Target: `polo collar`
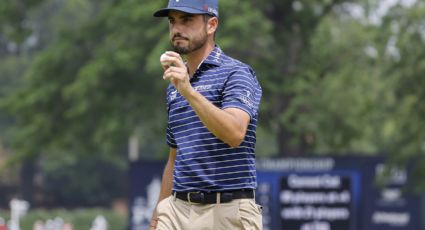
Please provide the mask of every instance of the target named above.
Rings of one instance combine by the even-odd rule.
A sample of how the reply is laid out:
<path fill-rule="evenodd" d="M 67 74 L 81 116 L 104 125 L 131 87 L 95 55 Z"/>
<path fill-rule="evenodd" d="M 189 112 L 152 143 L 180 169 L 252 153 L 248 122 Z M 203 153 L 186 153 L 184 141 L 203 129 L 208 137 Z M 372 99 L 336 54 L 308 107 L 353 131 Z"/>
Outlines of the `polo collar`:
<path fill-rule="evenodd" d="M 208 56 L 202 63 L 202 64 L 206 64 L 218 66 L 221 66 L 222 62 L 222 57 L 224 54 L 220 47 L 216 45 L 215 47 Z"/>

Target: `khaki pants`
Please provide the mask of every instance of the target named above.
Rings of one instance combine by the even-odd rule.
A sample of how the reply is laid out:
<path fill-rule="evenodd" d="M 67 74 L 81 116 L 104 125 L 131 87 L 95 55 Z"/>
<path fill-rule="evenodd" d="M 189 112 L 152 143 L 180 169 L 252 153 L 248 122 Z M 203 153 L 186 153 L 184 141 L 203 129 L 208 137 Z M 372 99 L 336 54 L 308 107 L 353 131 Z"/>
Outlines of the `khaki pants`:
<path fill-rule="evenodd" d="M 190 203 L 170 196 L 160 202 L 157 206 L 157 213 L 158 217 L 157 230 L 262 230 L 262 222 L 261 207 L 255 203 L 254 199 L 236 199 L 228 203 L 212 204 L 202 204 Z"/>

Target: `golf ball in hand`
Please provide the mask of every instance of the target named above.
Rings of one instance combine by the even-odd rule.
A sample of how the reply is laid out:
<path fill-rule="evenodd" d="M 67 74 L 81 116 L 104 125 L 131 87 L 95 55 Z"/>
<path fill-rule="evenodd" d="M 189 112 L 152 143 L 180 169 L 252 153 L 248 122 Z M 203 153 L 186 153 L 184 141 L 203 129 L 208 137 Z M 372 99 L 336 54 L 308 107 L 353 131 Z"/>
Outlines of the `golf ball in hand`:
<path fill-rule="evenodd" d="M 162 66 L 167 67 L 171 66 L 171 62 L 166 60 L 167 54 L 165 53 L 161 55 L 160 60 Z"/>

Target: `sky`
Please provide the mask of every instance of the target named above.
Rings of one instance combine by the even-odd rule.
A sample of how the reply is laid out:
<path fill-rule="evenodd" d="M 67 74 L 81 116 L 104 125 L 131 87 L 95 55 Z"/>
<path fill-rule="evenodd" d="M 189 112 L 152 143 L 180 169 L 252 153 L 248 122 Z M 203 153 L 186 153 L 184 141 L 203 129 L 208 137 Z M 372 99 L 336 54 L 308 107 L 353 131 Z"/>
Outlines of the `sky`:
<path fill-rule="evenodd" d="M 381 22 L 382 17 L 386 15 L 391 8 L 392 7 L 398 4 L 399 4 L 404 7 L 408 8 L 413 6 L 416 2 L 418 0 L 379 0 L 379 4 L 376 10 L 370 15 L 369 19 L 371 23 L 375 24 L 380 24 Z"/>
<path fill-rule="evenodd" d="M 360 4 L 350 3 L 346 5 L 352 17 L 362 20 L 366 20 L 368 24 L 369 23 L 375 25 L 381 25 L 382 21 L 382 19 L 388 12 L 392 7 L 398 4 L 399 4 L 404 7 L 408 8 L 414 6 L 414 4 L 418 1 L 416 0 L 371 0 L 372 5 L 375 1 L 377 4 L 377 6 L 371 10 L 370 14 L 366 17 L 366 13 L 365 10 Z"/>

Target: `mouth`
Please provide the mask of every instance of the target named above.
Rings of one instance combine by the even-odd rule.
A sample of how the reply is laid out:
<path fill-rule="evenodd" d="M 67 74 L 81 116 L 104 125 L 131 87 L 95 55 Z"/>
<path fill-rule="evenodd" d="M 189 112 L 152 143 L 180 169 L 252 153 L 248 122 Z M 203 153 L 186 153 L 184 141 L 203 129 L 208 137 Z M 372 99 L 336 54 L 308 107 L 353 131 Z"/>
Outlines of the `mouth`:
<path fill-rule="evenodd" d="M 173 39 L 171 40 L 176 41 L 186 41 L 189 39 L 182 37 L 173 37 Z"/>

